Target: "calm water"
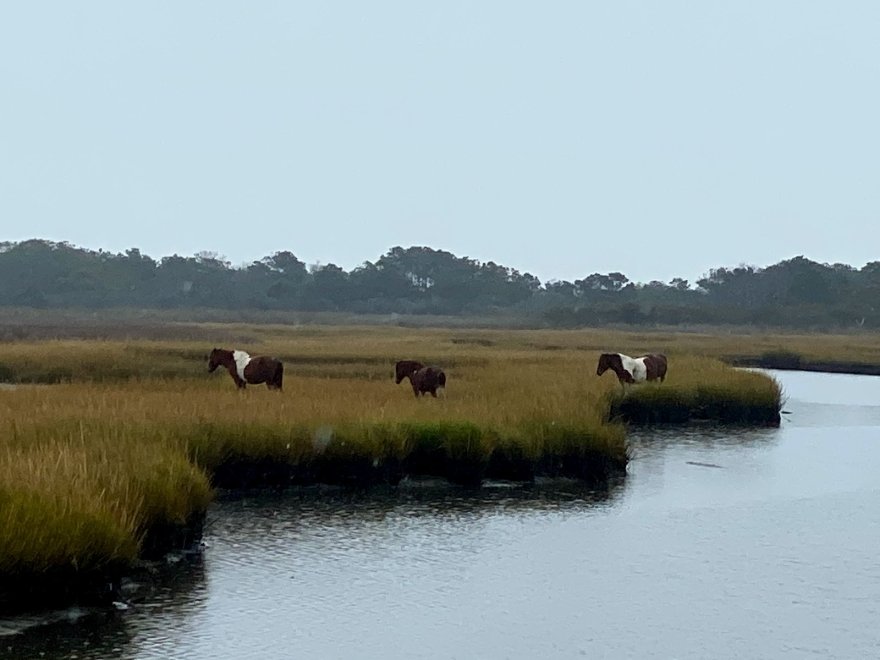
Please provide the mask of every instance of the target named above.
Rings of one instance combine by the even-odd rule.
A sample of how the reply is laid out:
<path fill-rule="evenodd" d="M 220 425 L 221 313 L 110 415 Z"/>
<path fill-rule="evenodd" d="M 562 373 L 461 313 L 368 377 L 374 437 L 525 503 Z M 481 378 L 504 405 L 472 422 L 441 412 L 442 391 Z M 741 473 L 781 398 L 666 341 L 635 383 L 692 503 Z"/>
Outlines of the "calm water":
<path fill-rule="evenodd" d="M 880 658 L 880 378 L 778 372 L 789 399 L 780 429 L 742 431 L 668 430 L 633 436 L 634 456 L 627 479 L 603 492 L 585 492 L 564 483 L 528 490 L 493 486 L 473 495 L 453 488 L 410 488 L 392 496 L 359 497 L 303 494 L 219 502 L 211 508 L 207 550 L 201 563 L 180 563 L 158 591 L 123 613 L 62 611 L 59 622 L 10 635 L 22 622 L 0 622 L 0 656 L 106 658 L 634 658 Z"/>

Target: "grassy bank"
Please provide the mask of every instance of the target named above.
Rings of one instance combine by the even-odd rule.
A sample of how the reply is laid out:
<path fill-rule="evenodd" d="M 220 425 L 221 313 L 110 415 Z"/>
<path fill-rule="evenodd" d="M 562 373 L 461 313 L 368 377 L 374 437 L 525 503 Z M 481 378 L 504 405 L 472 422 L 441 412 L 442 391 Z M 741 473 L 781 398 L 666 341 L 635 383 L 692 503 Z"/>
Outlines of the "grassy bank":
<path fill-rule="evenodd" d="M 756 357 L 745 357 L 735 356 L 729 359 L 730 363 L 736 366 L 781 370 L 793 370 L 826 373 L 837 373 L 863 375 L 880 376 L 880 362 L 867 362 L 859 359 L 823 358 L 810 357 L 800 353 L 784 349 L 766 352 Z"/>
<path fill-rule="evenodd" d="M 1 398 L 2 420 L 0 448 L 0 611 L 25 607 L 36 601 L 44 605 L 75 594 L 113 598 L 106 584 L 130 568 L 138 556 L 166 552 L 174 539 L 204 512 L 212 494 L 206 475 L 179 452 L 158 443 L 139 443 L 122 428 L 59 419 L 50 424 L 40 422 L 41 408 L 32 408 L 26 417 L 9 409 L 9 393 Z"/>
<path fill-rule="evenodd" d="M 194 522 L 209 504 L 212 487 L 281 486 L 319 482 L 354 485 L 397 482 L 406 475 L 432 475 L 471 486 L 486 478 L 529 480 L 539 475 L 570 476 L 597 482 L 626 470 L 625 426 L 612 418 L 612 411 L 632 421 L 675 421 L 708 416 L 720 421 L 756 421 L 749 411 L 779 408 L 779 391 L 768 378 L 734 371 L 717 361 L 685 355 L 676 339 L 577 333 L 433 329 L 201 325 L 205 339 L 106 341 L 57 340 L 0 342 L 0 380 L 18 385 L 0 389 L 0 576 L 29 588 L 36 579 L 97 575 L 122 570 L 151 547 L 162 549 L 160 530 L 179 530 Z M 667 383 L 633 388 L 622 403 L 653 411 L 646 420 L 620 406 L 616 377 L 594 375 L 598 352 L 611 346 L 634 354 L 663 349 L 671 358 Z M 274 355 L 285 361 L 284 392 L 255 387 L 237 391 L 227 373 L 206 373 L 206 353 L 215 345 Z M 450 376 L 446 393 L 438 399 L 416 399 L 408 386 L 392 382 L 393 363 L 405 357 L 442 365 Z"/>
<path fill-rule="evenodd" d="M 280 395 L 256 387 L 239 393 L 227 377 L 104 380 L 46 385 L 24 385 L 0 391 L 0 562 L 1 590 L 9 588 L 11 575 L 29 592 L 36 581 L 62 583 L 80 575 L 114 573 L 138 558 L 149 531 L 185 525 L 206 508 L 213 486 L 239 487 L 321 482 L 344 484 L 396 483 L 405 475 L 433 475 L 471 485 L 487 477 L 528 479 L 538 474 L 560 474 L 598 481 L 625 470 L 626 450 L 623 426 L 606 424 L 600 415 L 603 389 L 567 391 L 539 372 L 519 381 L 501 375 L 489 390 L 462 373 L 454 393 L 443 398 L 416 400 L 406 385 L 394 386 L 388 368 L 380 381 L 368 365 L 340 363 L 338 368 L 348 374 L 290 377 Z M 568 394 L 582 398 L 582 409 L 567 400 Z"/>
<path fill-rule="evenodd" d="M 749 424 L 774 425 L 779 423 L 782 404 L 782 392 L 775 381 L 759 373 L 732 369 L 715 359 L 681 359 L 679 367 L 688 367 L 676 378 L 671 378 L 663 385 L 653 383 L 630 389 L 625 396 L 617 397 L 612 404 L 611 418 L 641 424 L 686 423 L 693 421 L 707 421 L 725 424 Z"/>

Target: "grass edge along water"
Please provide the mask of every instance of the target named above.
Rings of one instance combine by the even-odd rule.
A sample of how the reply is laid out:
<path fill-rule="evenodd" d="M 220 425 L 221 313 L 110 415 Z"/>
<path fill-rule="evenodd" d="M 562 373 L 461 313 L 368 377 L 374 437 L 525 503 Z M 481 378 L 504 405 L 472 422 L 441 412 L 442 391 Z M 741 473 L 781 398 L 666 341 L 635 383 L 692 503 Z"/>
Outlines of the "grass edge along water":
<path fill-rule="evenodd" d="M 455 343 L 438 357 L 451 365 L 450 394 L 437 400 L 415 400 L 407 389 L 394 387 L 384 369 L 397 354 L 380 344 L 367 346 L 363 360 L 351 345 L 330 342 L 327 348 L 305 350 L 282 395 L 255 389 L 236 393 L 229 382 L 206 376 L 198 348 L 158 345 L 110 346 L 110 357 L 79 373 L 66 363 L 84 357 L 70 354 L 72 344 L 51 342 L 21 362 L 33 374 L 40 353 L 79 382 L 0 392 L 0 575 L 23 577 L 94 574 L 122 570 L 137 560 L 151 534 L 188 525 L 208 508 L 214 486 L 281 486 L 322 481 L 355 486 L 395 482 L 407 475 L 442 476 L 458 484 L 477 485 L 483 478 L 528 480 L 540 475 L 599 480 L 624 472 L 628 458 L 624 424 L 613 419 L 619 386 L 613 380 L 597 378 L 586 354 L 562 350 L 544 354 L 500 341 L 495 345 Z M 667 383 L 630 388 L 625 398 L 648 410 L 688 408 L 728 423 L 758 421 L 727 413 L 752 406 L 778 410 L 781 396 L 775 381 L 759 374 L 733 370 L 717 361 L 673 354 Z M 144 355 L 165 355 L 160 378 L 131 377 Z M 652 414 L 647 421 L 688 421 L 677 416 Z M 89 346 L 87 354 L 98 355 L 102 346 Z"/>

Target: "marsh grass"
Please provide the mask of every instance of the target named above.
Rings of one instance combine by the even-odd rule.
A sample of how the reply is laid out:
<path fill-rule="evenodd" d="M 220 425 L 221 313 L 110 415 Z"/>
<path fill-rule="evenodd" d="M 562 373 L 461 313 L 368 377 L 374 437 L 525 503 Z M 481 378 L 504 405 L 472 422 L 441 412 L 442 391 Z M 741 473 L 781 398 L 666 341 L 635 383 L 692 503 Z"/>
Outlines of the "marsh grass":
<path fill-rule="evenodd" d="M 208 353 L 213 345 L 245 349 L 254 354 L 269 354 L 283 359 L 293 375 L 381 380 L 390 376 L 390 363 L 409 357 L 455 369 L 484 366 L 499 356 L 554 365 L 568 364 L 590 375 L 596 352 L 618 351 L 633 355 L 658 351 L 674 356 L 708 357 L 745 364 L 759 364 L 764 357 L 784 357 L 785 362 L 880 366 L 880 337 L 875 333 L 825 334 L 785 334 L 723 330 L 692 332 L 601 330 L 504 330 L 376 326 L 258 325 L 208 323 L 187 325 L 188 334 L 201 335 L 200 340 L 66 340 L 0 342 L 0 381 L 20 383 L 96 382 L 142 378 L 202 378 Z"/>
<path fill-rule="evenodd" d="M 716 360 L 688 357 L 679 349 L 695 341 L 677 336 L 566 332 L 506 332 L 489 330 L 203 325 L 206 341 L 53 341 L 0 343 L 0 375 L 20 387 L 0 390 L 0 575 L 43 572 L 60 567 L 75 571 L 99 570 L 114 563 L 132 563 L 151 529 L 184 525 L 208 506 L 212 486 L 278 486 L 319 481 L 344 484 L 395 483 L 405 475 L 437 475 L 470 486 L 486 478 L 530 479 L 538 475 L 570 476 L 597 481 L 624 470 L 628 459 L 624 424 L 608 421 L 620 389 L 614 376 L 595 377 L 597 353 L 609 347 L 635 354 L 662 349 L 670 356 L 670 376 L 663 385 L 634 387 L 623 402 L 647 410 L 689 411 L 685 417 L 711 415 L 745 421 L 731 409 L 779 406 L 778 386 L 763 376 L 732 370 Z M 279 357 L 286 363 L 284 389 L 281 393 L 254 386 L 238 392 L 227 373 L 207 374 L 205 360 L 212 345 L 224 345 Z M 407 357 L 444 366 L 450 381 L 441 397 L 416 399 L 408 385 L 392 383 L 393 362 Z M 252 337 L 248 345 L 224 344 L 227 336 Z"/>
<path fill-rule="evenodd" d="M 623 427 L 609 431 L 595 406 L 565 405 L 563 388 L 547 379 L 539 396 L 532 395 L 526 383 L 496 375 L 494 379 L 510 405 L 504 405 L 473 376 L 460 378 L 454 395 L 416 400 L 406 385 L 397 386 L 388 378 L 293 377 L 280 394 L 253 387 L 239 393 L 228 378 L 133 379 L 116 382 L 67 383 L 51 386 L 25 386 L 0 392 L 0 519 L 0 574 L 46 571 L 50 566 L 85 571 L 133 561 L 148 529 L 183 523 L 208 505 L 212 482 L 222 486 L 259 486 L 318 481 L 343 484 L 394 483 L 407 474 L 435 474 L 463 484 L 476 484 L 484 477 L 497 447 L 509 448 L 521 443 L 533 476 L 543 440 L 522 430 L 552 423 L 546 415 L 572 415 L 581 442 L 589 443 L 593 437 L 614 455 L 606 468 L 623 471 L 626 461 Z"/>
<path fill-rule="evenodd" d="M 67 419 L 53 422 L 26 423 L 4 428 L 4 446 L 0 446 L 0 574 L 45 572 L 50 569 L 66 568 L 79 573 L 99 569 L 115 563 L 130 564 L 138 555 L 144 535 L 156 525 L 183 525 L 195 511 L 205 511 L 211 492 L 206 476 L 183 455 L 170 447 L 147 441 L 143 434 L 101 423 L 78 424 Z"/>
<path fill-rule="evenodd" d="M 676 376 L 670 375 L 664 384 L 652 383 L 631 389 L 625 396 L 616 398 L 612 406 L 612 417 L 619 416 L 629 422 L 642 423 L 683 423 L 693 420 L 706 420 L 729 424 L 778 424 L 782 401 L 782 391 L 777 382 L 760 373 L 733 369 L 718 361 L 705 358 L 682 357 L 675 361 Z"/>

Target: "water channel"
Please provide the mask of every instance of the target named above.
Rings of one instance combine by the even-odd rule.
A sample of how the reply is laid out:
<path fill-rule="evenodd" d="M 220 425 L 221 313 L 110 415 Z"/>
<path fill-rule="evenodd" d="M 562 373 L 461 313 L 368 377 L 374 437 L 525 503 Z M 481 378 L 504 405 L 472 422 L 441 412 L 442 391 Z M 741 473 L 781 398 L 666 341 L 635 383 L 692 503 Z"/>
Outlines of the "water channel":
<path fill-rule="evenodd" d="M 616 658 L 880 658 L 880 378 L 774 371 L 788 396 L 781 427 L 772 429 L 673 428 L 632 433 L 633 458 L 627 478 L 601 491 L 584 491 L 574 484 L 555 482 L 526 488 L 494 483 L 476 492 L 438 485 L 411 485 L 392 493 L 297 492 L 271 496 L 222 499 L 211 507 L 203 559 L 178 563 L 151 594 L 140 594 L 128 611 L 68 611 L 57 613 L 52 624 L 28 626 L 26 620 L 0 621 L 0 657 L 21 658 Z"/>

